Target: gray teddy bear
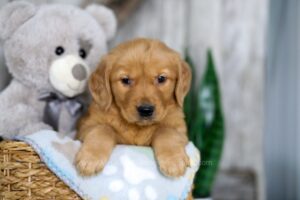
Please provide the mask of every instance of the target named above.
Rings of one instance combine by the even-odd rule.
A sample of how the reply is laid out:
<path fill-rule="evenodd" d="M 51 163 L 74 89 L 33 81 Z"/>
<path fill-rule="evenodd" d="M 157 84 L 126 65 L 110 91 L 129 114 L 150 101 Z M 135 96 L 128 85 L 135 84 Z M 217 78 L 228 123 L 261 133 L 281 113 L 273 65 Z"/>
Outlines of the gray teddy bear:
<path fill-rule="evenodd" d="M 113 12 L 104 6 L 96 5 L 90 5 L 85 10 L 69 5 L 59 5 L 59 4 L 36 6 L 30 3 L 17 1 L 8 4 L 0 10 L 0 38 L 3 45 L 6 63 L 13 78 L 10 84 L 0 95 L 0 137 L 11 138 L 17 135 L 29 134 L 44 129 L 53 129 L 63 133 L 71 132 L 75 123 L 88 100 L 86 93 L 86 86 L 89 75 L 107 49 L 107 41 L 114 36 L 116 29 L 116 20 Z"/>

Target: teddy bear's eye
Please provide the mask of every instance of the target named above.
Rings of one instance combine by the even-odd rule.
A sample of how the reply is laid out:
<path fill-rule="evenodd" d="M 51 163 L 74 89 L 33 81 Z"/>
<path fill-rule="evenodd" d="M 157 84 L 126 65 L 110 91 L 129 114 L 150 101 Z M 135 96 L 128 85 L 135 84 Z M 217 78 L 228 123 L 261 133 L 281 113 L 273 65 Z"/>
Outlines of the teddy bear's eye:
<path fill-rule="evenodd" d="M 85 59 L 87 55 L 85 50 L 81 48 L 79 51 L 79 54 L 81 58 Z"/>
<path fill-rule="evenodd" d="M 55 50 L 56 55 L 60 56 L 61 55 L 64 53 L 64 48 L 60 46 L 58 46 Z"/>

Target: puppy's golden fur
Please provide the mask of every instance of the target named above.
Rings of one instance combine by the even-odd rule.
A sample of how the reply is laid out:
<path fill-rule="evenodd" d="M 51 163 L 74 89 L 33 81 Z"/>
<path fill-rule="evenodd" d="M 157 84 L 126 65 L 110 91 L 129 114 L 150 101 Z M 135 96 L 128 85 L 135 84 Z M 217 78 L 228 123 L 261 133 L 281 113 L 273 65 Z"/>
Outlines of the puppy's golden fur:
<path fill-rule="evenodd" d="M 89 82 L 89 87 L 93 97 L 93 100 L 86 115 L 79 121 L 78 138 L 84 143 L 76 156 L 76 166 L 80 173 L 84 175 L 91 175 L 101 171 L 108 160 L 113 149 L 116 144 L 144 145 L 153 147 L 161 172 L 168 176 L 175 177 L 183 175 L 186 169 L 189 164 L 189 160 L 185 152 L 185 147 L 188 141 L 187 134 L 187 130 L 182 109 L 184 99 L 190 87 L 191 77 L 191 73 L 188 65 L 182 60 L 178 54 L 159 41 L 150 39 L 137 39 L 123 43 L 118 46 L 105 56 L 96 70 L 92 75 Z M 153 105 L 155 109 L 152 116 L 145 118 L 140 116 L 136 108 L 143 103 L 147 103 Z M 157 78 L 162 76 L 166 78 L 161 82 Z"/>

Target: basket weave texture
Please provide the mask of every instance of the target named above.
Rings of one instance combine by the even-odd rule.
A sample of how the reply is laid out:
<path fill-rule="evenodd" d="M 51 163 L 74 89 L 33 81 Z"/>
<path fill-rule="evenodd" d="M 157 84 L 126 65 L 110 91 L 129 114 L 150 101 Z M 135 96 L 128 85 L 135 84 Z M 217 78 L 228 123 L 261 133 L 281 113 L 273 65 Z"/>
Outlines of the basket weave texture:
<path fill-rule="evenodd" d="M 66 185 L 50 171 L 31 147 L 27 143 L 16 141 L 2 141 L 0 144 L 0 200 L 27 199 L 41 199 L 45 200 L 49 199 L 74 200 L 82 199 L 77 194 Z"/>

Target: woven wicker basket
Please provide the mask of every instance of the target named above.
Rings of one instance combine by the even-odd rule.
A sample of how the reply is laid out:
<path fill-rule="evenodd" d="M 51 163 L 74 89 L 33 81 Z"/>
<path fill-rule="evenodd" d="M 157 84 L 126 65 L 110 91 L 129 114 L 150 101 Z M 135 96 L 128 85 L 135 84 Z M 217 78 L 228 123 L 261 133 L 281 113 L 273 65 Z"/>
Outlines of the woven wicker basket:
<path fill-rule="evenodd" d="M 9 141 L 2 141 L 0 144 L 0 200 L 22 199 L 50 199 L 77 200 L 81 199 L 78 195 L 67 186 L 50 171 L 40 159 L 39 157 L 30 146 L 23 142 Z"/>

